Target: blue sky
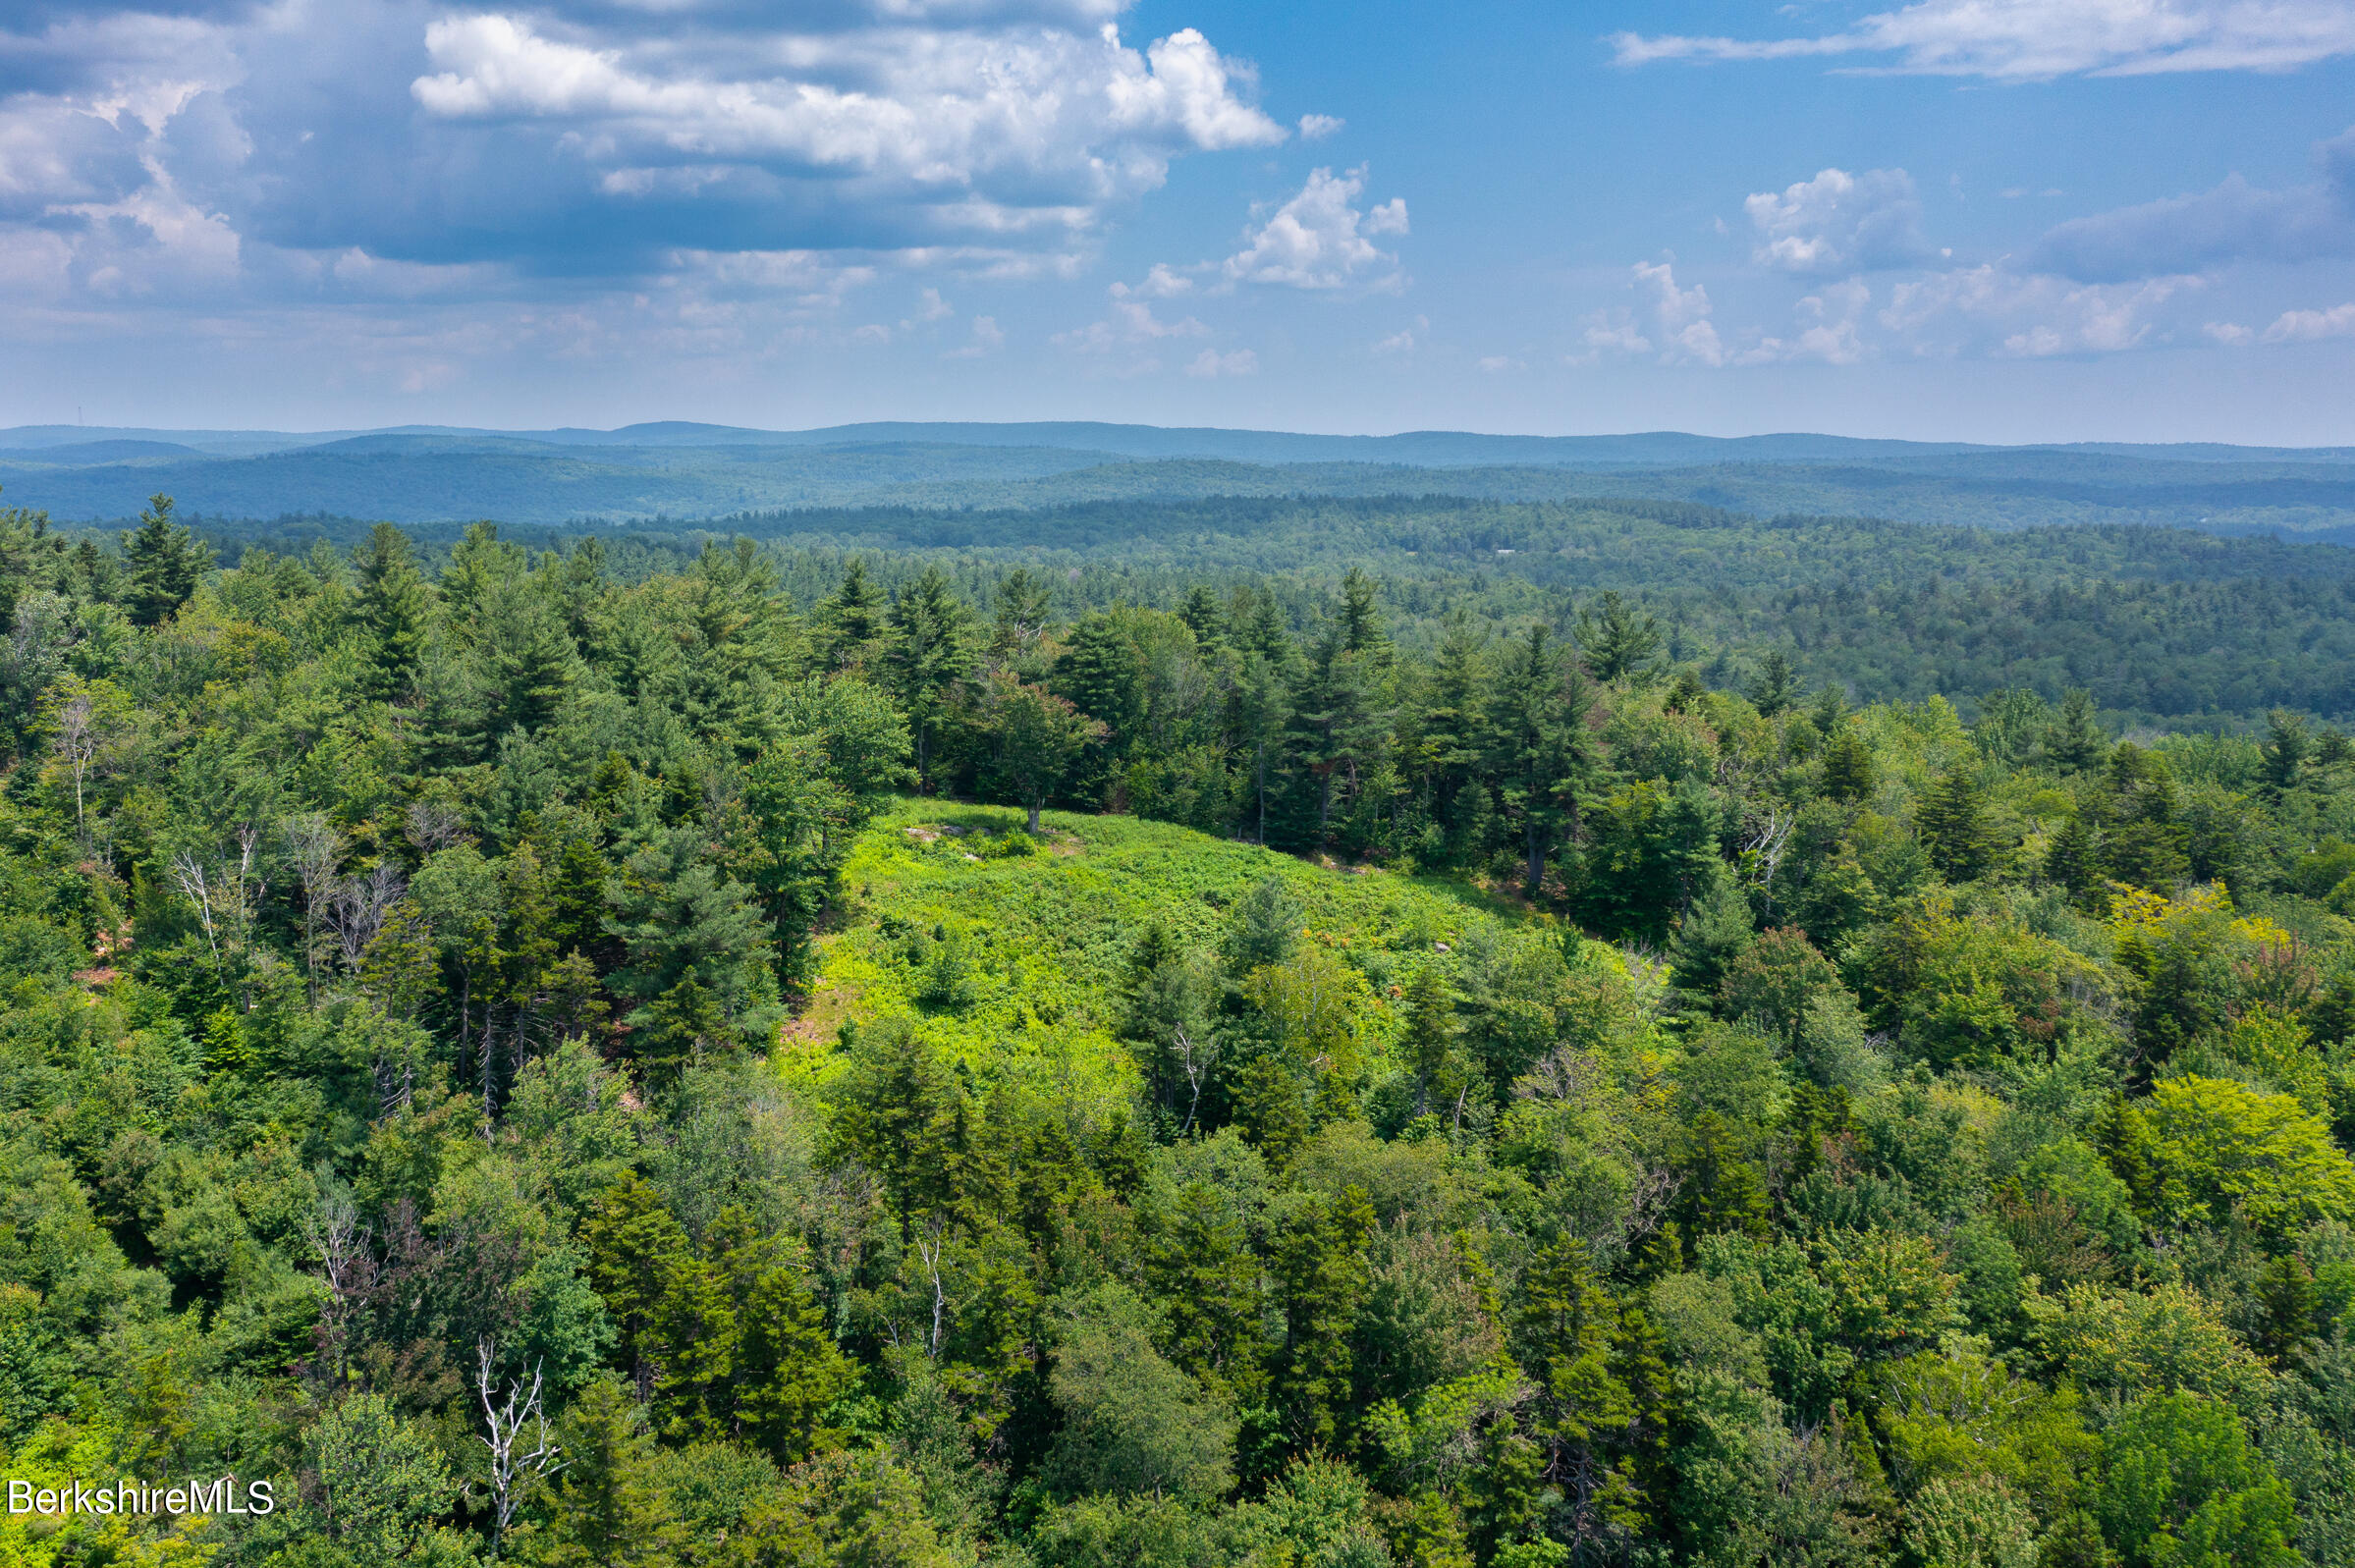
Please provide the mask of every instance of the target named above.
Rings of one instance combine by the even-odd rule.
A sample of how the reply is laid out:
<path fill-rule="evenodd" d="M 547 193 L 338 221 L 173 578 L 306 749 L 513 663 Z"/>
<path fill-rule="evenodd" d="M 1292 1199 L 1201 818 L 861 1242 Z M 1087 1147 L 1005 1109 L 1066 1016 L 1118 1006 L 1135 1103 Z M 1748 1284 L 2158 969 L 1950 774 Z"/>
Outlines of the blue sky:
<path fill-rule="evenodd" d="M 0 21 L 0 421 L 305 428 L 433 421 L 518 427 L 680 418 L 791 427 L 874 418 L 1092 418 L 1326 430 L 1790 431 L 2001 441 L 2115 439 L 2355 444 L 2355 5 L 2345 0 L 1924 0 L 1912 5 L 1239 4 L 1234 0 L 577 0 L 531 7 L 385 0 L 7 0 Z"/>

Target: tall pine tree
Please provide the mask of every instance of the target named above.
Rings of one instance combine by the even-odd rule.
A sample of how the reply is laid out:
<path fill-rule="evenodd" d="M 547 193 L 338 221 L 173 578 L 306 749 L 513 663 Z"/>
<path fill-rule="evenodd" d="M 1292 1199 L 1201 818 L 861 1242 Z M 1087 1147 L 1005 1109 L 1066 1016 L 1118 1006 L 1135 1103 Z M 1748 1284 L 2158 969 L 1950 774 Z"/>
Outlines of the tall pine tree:
<path fill-rule="evenodd" d="M 196 586 L 213 562 L 210 549 L 195 539 L 191 530 L 174 519 L 174 498 L 159 494 L 152 497 L 137 530 L 123 534 L 124 557 L 130 575 L 126 607 L 135 625 L 153 626 L 165 621 L 193 596 Z"/>

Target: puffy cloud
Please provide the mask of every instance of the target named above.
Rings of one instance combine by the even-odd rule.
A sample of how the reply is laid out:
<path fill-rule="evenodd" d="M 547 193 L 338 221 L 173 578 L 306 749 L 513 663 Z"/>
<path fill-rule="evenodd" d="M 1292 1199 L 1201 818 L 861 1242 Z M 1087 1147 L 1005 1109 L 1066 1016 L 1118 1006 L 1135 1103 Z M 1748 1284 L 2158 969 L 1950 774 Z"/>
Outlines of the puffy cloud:
<path fill-rule="evenodd" d="M 57 207 L 121 199 L 149 183 L 151 175 L 141 154 L 146 137 L 137 127 L 125 129 L 85 110 L 56 99 L 16 100 L 0 112 L 0 220 L 33 220 Z"/>
<path fill-rule="evenodd" d="M 2261 336 L 2266 344 L 2308 343 L 2339 338 L 2355 337 L 2355 301 L 2325 309 L 2290 310 L 2280 315 Z"/>
<path fill-rule="evenodd" d="M 1835 365 L 1854 364 L 1869 356 L 1859 332 L 1860 321 L 1871 300 L 1871 290 L 1859 280 L 1848 280 L 1802 298 L 1797 305 L 1798 330 L 1787 338 L 1766 336 L 1733 356 L 1731 362 L 1744 365 L 1811 361 Z"/>
<path fill-rule="evenodd" d="M 1249 70 L 1222 58 L 1200 31 L 1188 27 L 1153 43 L 1147 53 L 1149 69 L 1139 69 L 1133 52 L 1120 49 L 1116 33 L 1108 26 L 1102 37 L 1113 58 L 1103 92 L 1116 108 L 1112 123 L 1119 129 L 1162 137 L 1181 129 L 1184 140 L 1195 148 L 1214 150 L 1272 144 L 1285 139 L 1285 132 L 1262 112 L 1234 95 L 1236 83 L 1251 81 Z M 1040 81 L 1040 88 L 1069 83 Z"/>
<path fill-rule="evenodd" d="M 1581 350 L 1567 356 L 1567 362 L 1581 365 L 1594 363 L 1606 356 L 1627 356 L 1652 352 L 1654 345 L 1636 325 L 1627 310 L 1595 311 L 1583 319 L 1580 337 Z"/>
<path fill-rule="evenodd" d="M 1658 337 L 1664 362 L 1694 362 L 1713 367 L 1725 363 L 1726 354 L 1718 332 L 1710 318 L 1713 308 L 1705 287 L 1698 285 L 1683 290 L 1675 282 L 1671 263 L 1638 263 L 1632 270 L 1633 285 L 1652 296 L 1653 309 L 1658 325 Z"/>
<path fill-rule="evenodd" d="M 1196 337 L 1205 335 L 1208 330 L 1200 321 L 1189 315 L 1172 323 L 1160 320 L 1146 303 L 1130 300 L 1116 302 L 1113 308 L 1123 340 L 1129 342 L 1145 342 L 1174 337 Z"/>
<path fill-rule="evenodd" d="M 1302 115 L 1298 122 L 1298 132 L 1302 138 L 1311 140 L 1324 138 L 1340 132 L 1346 123 L 1341 118 L 1315 113 Z"/>
<path fill-rule="evenodd" d="M 2033 358 L 2109 354 L 2181 341 L 2197 330 L 2182 308 L 2206 287 L 2197 277 L 2172 277 L 2123 285 L 2086 285 L 2049 274 L 2022 273 L 2000 263 L 1911 274 L 1892 283 L 1884 297 L 1859 276 L 1822 284 L 1793 302 L 1789 327 L 1777 329 L 1724 322 L 1705 286 L 1679 284 L 1671 261 L 1637 264 L 1629 274 L 1639 304 L 1599 310 L 1584 316 L 1564 363 L 1587 366 L 1609 358 L 1652 357 L 1662 364 L 1732 369 L 1806 362 L 1842 367 L 1895 354 L 1916 357 Z M 2343 312 L 2293 312 L 2265 341 L 2290 341 L 2334 334 L 2341 319 L 2355 323 L 2355 306 Z M 2255 340 L 2249 329 L 2212 322 L 2204 330 L 2208 341 L 2231 345 Z"/>
<path fill-rule="evenodd" d="M 1132 285 L 1116 282 L 1109 291 L 1115 298 L 1169 298 L 1191 293 L 1194 289 L 1193 280 L 1165 263 L 1156 263 L 1149 270 L 1146 278 L 1140 284 Z"/>
<path fill-rule="evenodd" d="M 1245 247 L 1225 261 L 1221 270 L 1229 284 L 1244 282 L 1332 291 L 1360 281 L 1371 287 L 1397 287 L 1396 257 L 1378 247 L 1369 236 L 1407 234 L 1408 222 L 1404 199 L 1395 198 L 1362 212 L 1354 204 L 1365 189 L 1366 169 L 1362 166 L 1337 176 L 1328 168 L 1313 169 L 1303 188 L 1256 228 L 1245 231 Z"/>
<path fill-rule="evenodd" d="M 1780 193 L 1768 192 L 1748 195 L 1743 206 L 1759 237 L 1753 259 L 1778 270 L 1804 275 L 1835 275 L 1911 265 L 1930 253 L 1921 232 L 1921 207 L 1912 178 L 1902 169 L 1869 170 L 1858 176 L 1829 167 L 1810 180 L 1792 184 Z"/>
<path fill-rule="evenodd" d="M 2236 173 L 2210 190 L 2085 217 L 2060 224 L 2047 234 L 2030 259 L 2034 266 L 2084 281 L 2105 282 L 2193 272 L 2240 261 L 2295 262 L 2355 254 L 2355 130 L 2314 148 L 2321 179 L 2312 185 L 2277 190 L 2252 187 Z"/>
<path fill-rule="evenodd" d="M 2165 278 L 2130 285 L 2083 285 L 2052 275 L 2016 273 L 1997 264 L 1942 272 L 1897 284 L 1879 319 L 1916 354 L 1982 354 L 1999 357 L 2043 357 L 2119 352 L 2145 346 L 2160 335 L 2157 311 L 2170 300 L 2201 287 L 2197 278 Z"/>
<path fill-rule="evenodd" d="M 1895 57 L 1874 67 L 1894 72 L 2026 81 L 2078 75 L 2116 76 L 2218 70 L 2278 71 L 2355 53 L 2355 11 L 2340 0 L 1925 0 L 1900 9 L 1868 16 L 1842 32 L 1771 40 L 1619 32 L 1611 38 L 1618 65 L 1633 67 L 1661 61 L 1746 61 L 1861 56 Z"/>
<path fill-rule="evenodd" d="M 1137 351 L 1164 340 L 1204 337 L 1211 329 L 1190 314 L 1171 322 L 1159 318 L 1143 290 L 1116 282 L 1110 290 L 1113 299 L 1110 315 L 1083 328 L 1053 335 L 1050 341 L 1057 346 L 1084 354 L 1113 354 L 1123 351 Z M 1167 269 L 1155 268 L 1156 275 Z"/>
<path fill-rule="evenodd" d="M 352 0 L 338 7 L 199 0 L 44 5 L 34 1 L 0 11 L 0 248 L 67 246 L 67 286 L 97 279 L 119 292 L 230 289 L 223 305 L 301 297 L 305 308 L 335 301 L 354 274 L 337 260 L 356 251 L 475 297 L 530 276 L 564 290 L 674 281 L 728 290 L 728 256 L 835 255 L 844 266 L 902 265 L 1009 276 L 1070 271 L 1119 208 L 1161 185 L 1175 157 L 1281 142 L 1290 134 L 1257 107 L 1255 75 L 1190 27 L 1132 46 L 1113 27 L 1124 0 L 818 0 L 787 10 L 749 0 L 562 0 L 528 9 L 428 10 L 424 0 Z M 205 262 L 181 281 L 141 275 L 137 250 L 164 244 L 197 239 Z M 218 233 L 238 258 L 220 269 Z"/>
<path fill-rule="evenodd" d="M 842 224 L 900 227 L 909 240 L 958 233 L 984 241 L 1091 226 L 1103 206 L 1157 187 L 1178 152 L 1274 144 L 1287 133 L 1242 96 L 1251 75 L 1188 27 L 1136 51 L 1114 31 L 964 30 L 913 35 L 903 28 L 774 38 L 767 49 L 680 51 L 666 38 L 591 46 L 506 14 L 487 13 L 435 20 L 423 33 L 433 71 L 410 82 L 414 101 L 433 119 L 537 133 L 551 161 L 577 160 L 602 195 L 635 201 L 659 220 L 672 204 L 801 207 L 822 224 L 832 208 Z"/>
<path fill-rule="evenodd" d="M 1256 353 L 1249 350 L 1237 350 L 1223 353 L 1205 348 L 1186 367 L 1186 375 L 1204 379 L 1255 375 L 1259 369 Z"/>

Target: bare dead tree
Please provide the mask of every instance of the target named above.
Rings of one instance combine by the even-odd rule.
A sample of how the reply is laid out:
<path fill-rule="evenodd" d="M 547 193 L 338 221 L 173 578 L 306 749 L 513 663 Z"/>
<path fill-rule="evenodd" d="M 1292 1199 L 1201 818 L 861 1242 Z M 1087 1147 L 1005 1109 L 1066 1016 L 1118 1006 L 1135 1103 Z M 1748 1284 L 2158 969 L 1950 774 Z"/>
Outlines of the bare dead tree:
<path fill-rule="evenodd" d="M 1797 821 L 1797 811 L 1786 807 L 1769 806 L 1762 814 L 1745 819 L 1740 846 L 1742 863 L 1749 872 L 1753 883 L 1766 893 L 1771 905 L 1773 885 Z"/>
<path fill-rule="evenodd" d="M 1188 1030 L 1181 1026 L 1173 1031 L 1180 1052 L 1182 1068 L 1189 1086 L 1189 1107 L 1187 1116 L 1179 1134 L 1180 1139 L 1190 1133 L 1195 1121 L 1200 1096 L 1209 1065 L 1207 1058 L 1197 1062 L 1196 1049 Z"/>
<path fill-rule="evenodd" d="M 351 1203 L 331 1197 L 305 1224 L 306 1234 L 330 1292 L 315 1332 L 319 1355 L 331 1379 L 341 1378 L 348 1341 L 355 1323 L 364 1314 L 384 1275 L 371 1229 L 360 1221 Z"/>
<path fill-rule="evenodd" d="M 304 921 L 303 954 L 311 1002 L 317 1002 L 317 968 L 320 923 L 339 884 L 337 870 L 342 848 L 341 839 L 323 813 L 313 811 L 290 816 L 280 826 L 289 860 L 299 879 L 302 894 Z"/>
<path fill-rule="evenodd" d="M 1652 1233 L 1666 1217 L 1684 1180 L 1681 1175 L 1667 1168 L 1646 1165 L 1640 1168 L 1621 1219 L 1617 1243 L 1622 1248 L 1629 1247 Z"/>
<path fill-rule="evenodd" d="M 405 821 L 408 837 L 420 852 L 429 854 L 457 843 L 465 837 L 463 817 L 456 808 L 442 801 L 417 801 L 408 808 Z"/>
<path fill-rule="evenodd" d="M 212 888 L 203 865 L 192 851 L 184 849 L 175 854 L 170 864 L 170 874 L 183 896 L 195 908 L 216 968 L 220 965 L 219 934 L 215 919 Z"/>
<path fill-rule="evenodd" d="M 56 714 L 57 732 L 53 745 L 58 756 L 72 767 L 75 783 L 78 838 L 86 840 L 85 800 L 85 776 L 102 742 L 95 721 L 95 705 L 87 692 L 82 692 L 60 707 Z"/>
<path fill-rule="evenodd" d="M 175 886 L 196 912 L 217 973 L 225 974 L 228 955 L 247 949 L 254 906 L 266 895 L 267 884 L 255 861 L 260 831 L 249 824 L 233 830 L 235 852 L 201 857 L 185 848 L 174 855 L 168 869 Z"/>
<path fill-rule="evenodd" d="M 406 892 L 406 884 L 397 867 L 389 862 L 381 862 L 365 875 L 340 879 L 326 901 L 322 916 L 334 936 L 347 971 L 356 974 L 366 948 L 381 929 L 387 913 Z"/>
<path fill-rule="evenodd" d="M 1592 1054 L 1560 1045 L 1537 1062 L 1512 1086 L 1516 1099 L 1550 1099 L 1585 1104 L 1595 1099 L 1606 1089 L 1607 1072 Z"/>
<path fill-rule="evenodd" d="M 489 1451 L 493 1514 L 491 1554 L 494 1559 L 521 1497 L 519 1484 L 560 1473 L 569 1462 L 558 1459 L 563 1449 L 551 1438 L 542 1402 L 541 1367 L 534 1365 L 527 1389 L 520 1378 L 509 1381 L 503 1402 L 493 1403 L 493 1374 L 496 1358 L 496 1343 L 487 1337 L 478 1340 L 477 1389 L 489 1435 L 478 1437 Z M 526 1423 L 533 1427 L 534 1445 L 519 1453 L 520 1436 Z"/>
<path fill-rule="evenodd" d="M 945 1217 L 937 1213 L 928 1217 L 924 1233 L 916 1238 L 916 1247 L 933 1288 L 931 1329 L 926 1346 L 927 1357 L 937 1359 L 945 1330 L 946 1299 L 942 1263 L 946 1252 Z"/>

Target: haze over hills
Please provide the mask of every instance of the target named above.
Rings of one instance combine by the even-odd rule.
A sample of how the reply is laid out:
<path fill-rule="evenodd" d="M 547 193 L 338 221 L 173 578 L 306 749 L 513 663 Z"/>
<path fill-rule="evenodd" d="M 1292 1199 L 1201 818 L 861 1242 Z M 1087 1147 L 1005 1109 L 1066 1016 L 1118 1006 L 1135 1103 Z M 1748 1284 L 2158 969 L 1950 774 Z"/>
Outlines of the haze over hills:
<path fill-rule="evenodd" d="M 539 430 L 415 425 L 310 432 L 186 430 L 66 425 L 0 428 L 0 458 L 44 452 L 42 460 L 67 460 L 58 450 L 123 441 L 168 444 L 225 456 L 324 445 L 362 436 L 473 437 L 590 447 L 811 446 L 913 442 L 938 445 L 1049 447 L 1145 457 L 1214 457 L 1269 462 L 1346 460 L 1441 465 L 1515 463 L 1657 466 L 1722 461 L 1834 461 L 2014 451 L 2067 452 L 2197 461 L 2355 461 L 2355 446 L 2324 448 L 2244 447 L 2214 443 L 2083 443 L 2010 447 L 1786 433 L 1715 438 L 1678 432 L 1546 436 L 1422 431 L 1374 436 L 1065 421 L 1035 422 L 883 421 L 783 431 L 684 421 L 653 421 L 601 430 L 573 427 Z"/>
<path fill-rule="evenodd" d="M 211 523 L 318 514 L 424 525 L 487 518 L 517 524 L 688 522 L 804 507 L 1028 508 L 1122 500 L 1177 501 L 1222 495 L 1447 495 L 1520 502 L 1609 497 L 1692 502 L 1764 515 L 1800 512 L 1998 527 L 2108 521 L 2355 540 L 2355 447 L 2302 449 L 2113 444 L 1999 447 L 1791 434 L 1722 438 L 1668 432 L 1563 437 L 1437 432 L 1361 436 L 1088 423 L 868 423 L 791 432 L 663 421 L 606 430 L 503 431 L 436 426 L 319 432 L 179 430 L 51 425 L 0 430 L 0 492 L 7 504 L 44 510 L 59 523 L 118 523 L 161 492 Z"/>

